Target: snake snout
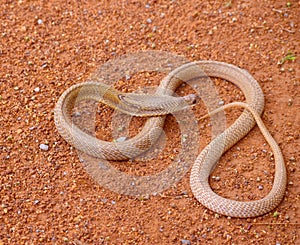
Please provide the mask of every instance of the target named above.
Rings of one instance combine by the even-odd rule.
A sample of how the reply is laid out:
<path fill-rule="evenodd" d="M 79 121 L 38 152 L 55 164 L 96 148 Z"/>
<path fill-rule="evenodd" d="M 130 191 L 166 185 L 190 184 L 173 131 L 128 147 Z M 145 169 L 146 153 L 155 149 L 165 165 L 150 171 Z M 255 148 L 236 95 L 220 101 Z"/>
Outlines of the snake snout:
<path fill-rule="evenodd" d="M 198 100 L 199 98 L 200 100 L 200 96 L 196 94 L 190 94 L 185 96 L 184 95 L 184 99 L 187 104 L 192 105 L 196 104 Z"/>

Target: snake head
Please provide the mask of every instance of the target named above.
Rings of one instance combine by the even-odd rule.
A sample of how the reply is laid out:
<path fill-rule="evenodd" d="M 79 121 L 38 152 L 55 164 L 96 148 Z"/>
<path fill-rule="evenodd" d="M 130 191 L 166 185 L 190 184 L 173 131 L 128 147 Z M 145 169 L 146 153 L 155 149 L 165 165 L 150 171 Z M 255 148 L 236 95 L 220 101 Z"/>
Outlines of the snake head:
<path fill-rule="evenodd" d="M 200 100 L 200 96 L 196 94 L 190 94 L 188 95 L 187 95 L 183 97 L 185 102 L 189 105 L 195 105 L 197 102 L 199 98 Z"/>

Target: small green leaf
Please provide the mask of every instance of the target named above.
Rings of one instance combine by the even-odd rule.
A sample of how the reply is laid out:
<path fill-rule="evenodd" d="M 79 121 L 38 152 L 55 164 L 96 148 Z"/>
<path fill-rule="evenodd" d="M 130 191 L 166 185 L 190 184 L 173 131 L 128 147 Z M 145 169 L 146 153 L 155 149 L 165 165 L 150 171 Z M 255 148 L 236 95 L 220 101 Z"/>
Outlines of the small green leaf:
<path fill-rule="evenodd" d="M 277 211 L 276 210 L 273 214 L 273 217 L 278 217 L 280 213 Z"/>
<path fill-rule="evenodd" d="M 7 138 L 8 141 L 12 141 L 13 139 L 12 135 L 9 135 Z"/>
<path fill-rule="evenodd" d="M 283 64 L 287 61 L 294 61 L 296 59 L 296 55 L 293 53 L 289 51 L 286 56 L 281 59 L 281 60 L 277 63 L 281 65 Z"/>

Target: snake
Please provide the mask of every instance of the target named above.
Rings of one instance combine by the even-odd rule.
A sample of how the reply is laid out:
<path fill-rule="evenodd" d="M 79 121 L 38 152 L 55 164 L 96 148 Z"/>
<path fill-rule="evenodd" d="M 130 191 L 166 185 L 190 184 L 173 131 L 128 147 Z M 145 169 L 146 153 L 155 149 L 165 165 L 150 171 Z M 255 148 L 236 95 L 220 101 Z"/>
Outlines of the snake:
<path fill-rule="evenodd" d="M 227 128 L 215 137 L 211 141 L 200 153 L 192 166 L 190 176 L 190 187 L 195 198 L 208 209 L 220 214 L 231 217 L 244 218 L 260 216 L 270 212 L 278 206 L 284 197 L 287 181 L 286 169 L 280 148 L 265 126 L 261 118 L 264 107 L 264 94 L 259 84 L 248 71 L 228 63 L 208 60 L 202 60 L 184 64 L 170 72 L 160 83 L 155 94 L 124 93 L 101 82 L 93 80 L 73 85 L 63 92 L 56 104 L 54 110 L 54 119 L 56 127 L 59 133 L 66 141 L 77 149 L 97 158 L 120 161 L 133 158 L 147 150 L 159 137 L 163 129 L 166 115 L 194 105 L 198 99 L 196 95 L 192 94 L 181 97 L 173 96 L 175 91 L 183 82 L 197 77 L 199 69 L 209 77 L 221 78 L 230 82 L 238 87 L 243 93 L 245 97 L 245 102 L 235 102 L 222 106 L 215 110 L 208 113 L 204 118 L 217 113 L 221 110 L 233 107 L 241 107 L 245 109 L 238 118 Z M 209 177 L 224 153 L 248 134 L 256 123 L 273 151 L 275 166 L 275 171 L 273 184 L 269 193 L 261 199 L 252 201 L 238 201 L 220 196 L 213 191 L 209 183 Z M 135 116 L 148 117 L 143 129 L 135 136 L 123 142 L 115 142 L 103 141 L 84 132 L 72 123 L 72 112 L 76 103 L 82 100 L 92 100 L 103 103 L 119 111 Z"/>

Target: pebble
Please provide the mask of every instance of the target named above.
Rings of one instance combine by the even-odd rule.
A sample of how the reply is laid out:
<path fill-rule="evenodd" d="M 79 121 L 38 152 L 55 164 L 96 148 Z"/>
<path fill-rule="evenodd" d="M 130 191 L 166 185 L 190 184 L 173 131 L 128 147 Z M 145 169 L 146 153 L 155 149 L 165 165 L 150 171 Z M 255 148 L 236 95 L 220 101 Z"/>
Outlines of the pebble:
<path fill-rule="evenodd" d="M 40 92 L 40 88 L 39 87 L 35 87 L 37 88 L 34 88 L 34 92 Z"/>
<path fill-rule="evenodd" d="M 49 147 L 49 146 L 45 144 L 41 144 L 40 143 L 39 148 L 44 151 L 48 151 Z"/>
<path fill-rule="evenodd" d="M 21 129 L 17 129 L 16 132 L 18 134 L 20 134 L 24 131 Z"/>
<path fill-rule="evenodd" d="M 218 176 L 212 176 L 212 180 L 213 179 L 216 181 L 220 181 L 220 177 Z"/>
<path fill-rule="evenodd" d="M 149 17 L 147 20 L 147 23 L 151 24 L 152 22 L 152 21 Z"/>
<path fill-rule="evenodd" d="M 181 242 L 181 244 L 190 245 L 192 243 L 188 240 L 182 239 Z"/>
<path fill-rule="evenodd" d="M 40 66 L 43 68 L 47 68 L 48 65 L 47 62 L 44 63 Z"/>
<path fill-rule="evenodd" d="M 38 19 L 37 22 L 39 25 L 43 24 L 43 20 L 42 19 Z"/>
<path fill-rule="evenodd" d="M 294 158 L 293 156 L 288 159 L 292 162 L 296 162 L 295 156 Z"/>
<path fill-rule="evenodd" d="M 261 185 L 259 185 L 258 188 L 259 190 L 263 190 L 263 186 Z"/>

